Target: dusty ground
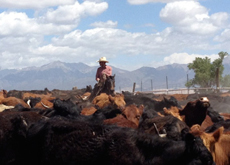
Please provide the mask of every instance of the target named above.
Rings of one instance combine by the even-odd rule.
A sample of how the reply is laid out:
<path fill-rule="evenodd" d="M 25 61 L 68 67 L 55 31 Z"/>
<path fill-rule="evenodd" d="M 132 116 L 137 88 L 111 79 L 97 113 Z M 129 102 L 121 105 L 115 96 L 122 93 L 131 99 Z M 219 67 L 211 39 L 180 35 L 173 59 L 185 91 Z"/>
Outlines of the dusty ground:
<path fill-rule="evenodd" d="M 171 95 L 174 96 L 178 101 L 180 105 L 186 105 L 187 103 L 187 102 L 195 100 L 201 97 L 207 97 L 209 100 L 212 108 L 216 111 L 220 113 L 230 113 L 230 93 L 224 93 L 216 94 L 216 93 L 214 94 L 181 94 L 175 94 Z"/>

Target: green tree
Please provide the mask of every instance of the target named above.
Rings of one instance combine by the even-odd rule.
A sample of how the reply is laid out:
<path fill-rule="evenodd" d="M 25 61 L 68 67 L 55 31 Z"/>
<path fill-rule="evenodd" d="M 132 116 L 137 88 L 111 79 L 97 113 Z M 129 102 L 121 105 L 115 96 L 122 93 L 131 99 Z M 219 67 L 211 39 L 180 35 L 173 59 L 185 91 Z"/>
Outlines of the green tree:
<path fill-rule="evenodd" d="M 189 70 L 193 69 L 195 73 L 195 74 L 194 78 L 188 81 L 185 85 L 188 87 L 194 86 L 207 87 L 211 87 L 215 85 L 216 85 L 217 81 L 216 82 L 217 70 L 219 73 L 219 78 L 222 79 L 222 76 L 224 68 L 222 63 L 225 56 L 229 55 L 228 54 L 227 52 L 218 52 L 219 58 L 213 61 L 213 63 L 211 63 L 211 59 L 207 57 L 203 58 L 198 57 L 192 62 L 194 63 L 189 63 L 188 66 Z"/>
<path fill-rule="evenodd" d="M 216 69 L 219 68 L 219 75 L 222 76 L 224 68 L 223 63 L 222 65 L 224 57 L 228 55 L 228 53 L 226 52 L 220 52 L 218 53 L 219 57 L 219 58 L 213 61 L 212 68 L 211 67 L 212 71 L 210 72 L 215 73 Z M 215 76 L 214 74 L 213 76 Z"/>
<path fill-rule="evenodd" d="M 195 73 L 195 75 L 193 79 L 189 80 L 186 84 L 188 87 L 188 85 L 193 86 L 199 85 L 201 87 L 210 87 L 213 83 L 213 78 L 211 78 L 211 68 L 212 66 L 210 58 L 206 57 L 204 58 L 196 57 L 193 63 L 189 63 L 188 66 L 189 70 L 193 69 Z"/>

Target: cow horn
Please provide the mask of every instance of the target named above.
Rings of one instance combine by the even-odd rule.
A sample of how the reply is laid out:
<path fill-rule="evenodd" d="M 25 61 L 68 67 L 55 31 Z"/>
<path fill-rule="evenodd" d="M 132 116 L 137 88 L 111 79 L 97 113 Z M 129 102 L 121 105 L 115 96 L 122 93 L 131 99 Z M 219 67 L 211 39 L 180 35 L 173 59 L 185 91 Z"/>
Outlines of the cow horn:
<path fill-rule="evenodd" d="M 32 100 L 28 99 L 27 103 L 31 109 L 31 107 L 30 103 L 31 101 Z"/>
<path fill-rule="evenodd" d="M 82 101 L 85 100 L 79 93 L 76 97 L 80 98 Z"/>
<path fill-rule="evenodd" d="M 51 107 L 47 106 L 41 102 L 42 106 L 43 106 L 48 109 L 49 108 Z"/>
<path fill-rule="evenodd" d="M 158 129 L 155 123 L 153 123 L 156 131 L 159 137 L 166 137 L 167 134 L 166 133 L 162 134 L 160 134 Z M 165 129 L 162 131 L 166 132 Z"/>

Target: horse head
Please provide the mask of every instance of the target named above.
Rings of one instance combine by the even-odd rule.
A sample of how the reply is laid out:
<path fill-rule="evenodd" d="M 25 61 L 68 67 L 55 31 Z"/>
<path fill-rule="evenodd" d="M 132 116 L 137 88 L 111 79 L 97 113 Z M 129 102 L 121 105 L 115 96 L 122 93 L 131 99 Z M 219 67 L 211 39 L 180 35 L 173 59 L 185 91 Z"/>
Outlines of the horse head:
<path fill-rule="evenodd" d="M 115 74 L 112 76 L 107 76 L 106 79 L 104 87 L 105 92 L 108 94 L 114 94 L 115 88 Z"/>

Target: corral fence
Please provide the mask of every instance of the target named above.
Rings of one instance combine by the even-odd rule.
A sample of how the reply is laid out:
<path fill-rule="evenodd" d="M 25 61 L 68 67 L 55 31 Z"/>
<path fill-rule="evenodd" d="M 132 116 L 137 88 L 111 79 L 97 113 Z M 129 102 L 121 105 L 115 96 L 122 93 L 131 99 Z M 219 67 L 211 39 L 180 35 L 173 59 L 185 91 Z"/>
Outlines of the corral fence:
<path fill-rule="evenodd" d="M 195 94 L 193 93 L 202 94 L 206 94 L 217 93 L 221 93 L 230 92 L 230 87 L 226 87 L 212 88 L 186 88 L 170 89 L 154 89 L 150 91 L 135 91 L 135 83 L 133 89 L 133 91 L 131 92 L 136 93 L 145 93 L 162 94 Z"/>

